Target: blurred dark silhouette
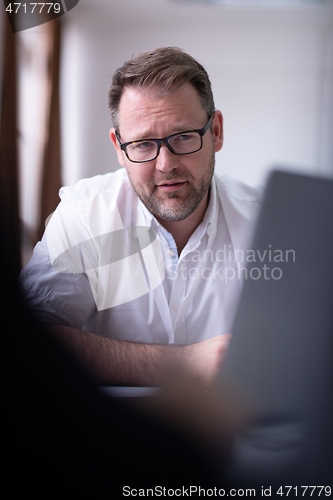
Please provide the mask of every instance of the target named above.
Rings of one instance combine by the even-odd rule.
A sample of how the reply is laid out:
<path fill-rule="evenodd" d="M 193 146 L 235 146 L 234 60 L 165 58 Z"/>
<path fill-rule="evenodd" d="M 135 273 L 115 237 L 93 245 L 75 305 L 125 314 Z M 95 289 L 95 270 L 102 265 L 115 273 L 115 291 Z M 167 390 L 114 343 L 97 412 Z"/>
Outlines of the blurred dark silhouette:
<path fill-rule="evenodd" d="M 21 492 L 47 495 L 69 493 L 81 498 L 92 497 L 97 498 L 119 492 L 124 485 L 140 486 L 189 484 L 194 481 L 202 485 L 211 480 L 208 464 L 196 444 L 191 444 L 189 438 L 175 428 L 170 427 L 154 418 L 135 411 L 126 401 L 102 396 L 92 379 L 87 376 L 57 341 L 36 323 L 21 298 L 13 276 L 10 256 L 4 254 L 1 244 L 1 260 L 4 264 L 2 275 L 2 296 L 1 305 L 3 321 L 1 344 L 4 389 L 2 393 L 5 422 L 3 426 L 3 493 L 13 498 Z"/>
<path fill-rule="evenodd" d="M 2 292 L 1 313 L 3 320 L 1 343 L 3 378 L 3 405 L 5 416 L 3 427 L 3 494 L 13 498 L 21 492 L 32 492 L 36 495 L 74 494 L 76 498 L 98 498 L 113 494 L 122 495 L 122 486 L 129 485 L 137 488 L 159 485 L 174 487 L 189 484 L 212 485 L 213 477 L 207 455 L 195 440 L 174 425 L 168 425 L 154 416 L 137 411 L 125 400 L 103 396 L 95 383 L 81 368 L 57 340 L 37 323 L 23 301 L 17 283 L 15 268 L 12 264 L 13 253 L 7 252 L 13 242 L 11 233 L 2 234 L 2 238 L 7 238 L 7 245 L 0 244 L 0 255 L 3 268 L 1 275 Z M 0 213 L 1 228 L 3 221 Z"/>

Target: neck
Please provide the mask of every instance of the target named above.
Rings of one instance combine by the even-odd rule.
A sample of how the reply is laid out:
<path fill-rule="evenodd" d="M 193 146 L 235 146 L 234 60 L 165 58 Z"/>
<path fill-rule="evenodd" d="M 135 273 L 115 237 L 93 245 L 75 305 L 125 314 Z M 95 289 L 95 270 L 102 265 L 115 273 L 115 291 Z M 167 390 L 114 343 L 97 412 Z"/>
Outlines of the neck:
<path fill-rule="evenodd" d="M 173 237 L 175 241 L 179 256 L 187 243 L 189 239 L 194 232 L 203 220 L 208 205 L 209 197 L 209 192 L 207 192 L 203 199 L 193 213 L 185 219 L 181 221 L 167 221 L 157 218 L 160 223 Z"/>

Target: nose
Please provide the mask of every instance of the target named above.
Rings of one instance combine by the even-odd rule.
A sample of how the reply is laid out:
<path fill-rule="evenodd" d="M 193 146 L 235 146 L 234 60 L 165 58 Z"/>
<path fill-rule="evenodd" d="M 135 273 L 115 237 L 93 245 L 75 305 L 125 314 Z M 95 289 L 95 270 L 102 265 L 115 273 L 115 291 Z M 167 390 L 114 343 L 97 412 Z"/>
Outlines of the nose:
<path fill-rule="evenodd" d="M 162 143 L 160 149 L 158 157 L 156 159 L 156 163 L 155 165 L 157 170 L 164 172 L 168 172 L 179 166 L 179 157 L 173 153 L 169 150 L 165 143 Z"/>

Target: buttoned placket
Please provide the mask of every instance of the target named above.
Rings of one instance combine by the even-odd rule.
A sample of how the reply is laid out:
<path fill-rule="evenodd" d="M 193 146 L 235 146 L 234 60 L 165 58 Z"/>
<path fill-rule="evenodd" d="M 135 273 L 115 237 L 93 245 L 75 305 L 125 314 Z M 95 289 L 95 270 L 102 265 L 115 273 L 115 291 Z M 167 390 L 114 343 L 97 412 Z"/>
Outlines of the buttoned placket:
<path fill-rule="evenodd" d="M 158 232 L 158 236 L 161 242 L 165 263 L 165 270 L 166 274 L 163 286 L 163 316 L 162 320 L 169 323 L 172 332 L 169 336 L 169 343 L 175 343 L 174 332 L 174 326 L 181 303 L 181 299 L 175 300 L 173 297 L 173 291 L 175 287 L 175 279 L 177 272 L 177 268 L 179 261 L 177 247 L 173 237 L 166 229 L 159 225 Z M 166 320 L 166 316 L 168 316 L 168 320 Z"/>
<path fill-rule="evenodd" d="M 168 337 L 169 344 L 174 344 L 174 331 L 170 313 L 164 283 L 162 283 L 152 291 L 156 306 L 159 312 L 163 325 Z M 141 209 L 137 209 L 135 219 L 133 220 L 133 224 L 142 225 L 150 227 L 157 233 L 157 237 L 160 242 L 164 259 L 165 261 L 165 241 L 163 241 L 163 236 L 160 230 L 161 227 L 157 221 L 147 209 L 142 202 L 138 200 L 139 205 Z"/>
<path fill-rule="evenodd" d="M 185 258 L 199 248 L 204 237 L 208 237 L 207 245 L 205 245 L 205 250 L 207 251 L 211 250 L 216 236 L 218 215 L 217 214 L 217 196 L 215 183 L 212 181 L 211 189 L 209 211 L 206 215 L 207 220 L 198 229 L 191 237 L 184 249 L 179 259 L 178 268 L 185 263 L 187 265 Z M 196 292 L 201 281 L 200 278 L 205 263 L 204 259 L 200 259 L 197 269 L 197 273 L 198 279 L 183 279 L 184 286 L 183 297 L 174 325 L 175 337 L 175 343 L 180 344 L 186 344 L 186 326 L 185 319 L 187 311 Z"/>
<path fill-rule="evenodd" d="M 169 282 L 163 283 L 155 289 L 153 291 L 155 302 L 158 309 L 165 329 L 167 333 L 170 344 L 184 345 L 186 342 L 186 330 L 185 317 L 189 306 L 199 285 L 200 279 L 191 280 L 185 279 L 187 267 L 186 257 L 193 252 L 198 249 L 204 236 L 208 238 L 207 245 L 204 250 L 209 251 L 214 243 L 217 226 L 217 196 L 215 183 L 213 180 L 211 188 L 211 195 L 209 213 L 206 221 L 202 223 L 191 237 L 178 258 L 177 248 L 173 237 L 152 215 L 143 204 L 141 214 L 138 218 L 137 223 L 144 220 L 144 224 L 152 226 L 157 232 L 157 236 L 160 241 L 166 266 L 166 273 L 165 280 L 169 280 Z M 202 259 L 198 266 L 198 276 L 206 264 Z"/>
<path fill-rule="evenodd" d="M 185 320 L 187 311 L 192 301 L 200 283 L 201 282 L 200 277 L 202 273 L 202 270 L 205 265 L 204 259 L 200 259 L 197 268 L 197 279 L 188 279 L 188 272 L 185 273 L 186 279 L 181 279 L 182 285 L 180 288 L 182 294 L 182 298 L 175 322 L 173 323 L 175 335 L 174 335 L 176 344 L 187 344 L 186 333 L 186 324 Z M 191 240 L 188 246 L 184 248 L 179 260 L 178 267 L 179 267 L 185 264 L 186 268 L 188 267 L 185 258 L 199 248 L 204 237 L 208 237 L 207 246 L 205 244 L 205 250 L 209 251 L 211 248 L 215 239 L 217 222 L 217 217 L 216 217 L 213 224 L 209 223 L 205 231 L 201 234 L 199 238 L 191 244 Z M 173 296 L 171 299 L 175 304 L 177 301 L 177 297 Z M 176 287 L 172 289 L 176 291 Z"/>
<path fill-rule="evenodd" d="M 186 344 L 186 313 L 198 287 L 200 279 L 187 279 L 188 273 L 186 257 L 199 248 L 204 237 L 208 241 L 204 244 L 206 252 L 210 250 L 214 242 L 217 228 L 217 196 L 215 183 L 213 181 L 211 191 L 211 201 L 207 220 L 202 223 L 191 237 L 178 259 L 177 249 L 173 236 L 154 219 L 153 219 L 158 228 L 158 236 L 161 242 L 166 266 L 166 275 L 164 283 L 154 291 L 155 301 L 161 315 L 162 320 L 168 334 L 169 339 L 169 343 L 174 343 L 180 345 Z M 197 267 L 197 275 L 200 276 L 205 263 L 202 258 Z"/>

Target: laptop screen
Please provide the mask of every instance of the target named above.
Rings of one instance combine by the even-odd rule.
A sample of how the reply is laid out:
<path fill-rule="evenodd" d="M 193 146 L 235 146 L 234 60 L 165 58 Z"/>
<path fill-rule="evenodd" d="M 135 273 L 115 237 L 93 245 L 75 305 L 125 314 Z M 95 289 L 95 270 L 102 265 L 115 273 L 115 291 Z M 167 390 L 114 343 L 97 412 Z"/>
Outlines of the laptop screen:
<path fill-rule="evenodd" d="M 278 484 L 283 480 L 294 486 L 312 481 L 328 481 L 332 476 L 332 430 L 333 298 L 333 181 L 278 171 L 269 178 L 251 249 L 244 256 L 244 266 L 240 269 L 245 283 L 232 333 L 230 348 L 220 372 L 220 377 L 229 379 L 250 402 L 252 422 L 247 431 L 236 441 L 230 473 L 231 478 L 245 483 Z"/>

